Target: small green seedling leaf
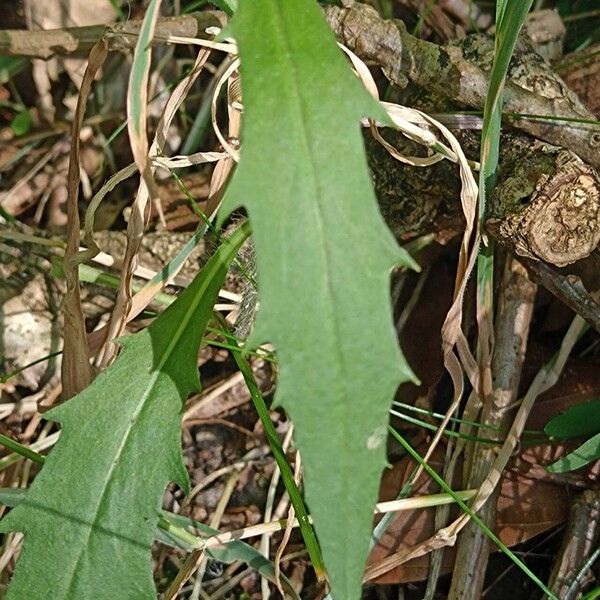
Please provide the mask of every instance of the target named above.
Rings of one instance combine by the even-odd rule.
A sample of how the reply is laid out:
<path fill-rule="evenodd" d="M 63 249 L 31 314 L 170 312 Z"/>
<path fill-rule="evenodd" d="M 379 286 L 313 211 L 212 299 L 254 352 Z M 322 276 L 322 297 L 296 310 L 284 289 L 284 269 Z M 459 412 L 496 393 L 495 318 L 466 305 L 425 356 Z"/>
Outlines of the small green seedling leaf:
<path fill-rule="evenodd" d="M 24 499 L 0 523 L 0 532 L 21 531 L 25 534 L 24 547 L 5 600 L 148 600 L 156 598 L 150 559 L 165 486 L 170 480 L 187 489 L 188 481 L 181 454 L 181 404 L 189 393 L 199 387 L 196 359 L 200 343 L 228 266 L 249 231 L 245 226 L 222 245 L 185 292 L 144 331 L 122 340 L 124 349 L 117 361 L 76 397 L 46 414 L 62 424 L 61 436 Z"/>
<path fill-rule="evenodd" d="M 544 431 L 549 437 L 561 439 L 570 439 L 578 437 L 586 437 L 600 432 L 600 400 L 592 400 L 592 401 L 576 405 L 565 412 L 558 415 L 551 419 L 544 427 Z"/>
<path fill-rule="evenodd" d="M 578 469 L 583 467 L 590 463 L 600 459 L 600 433 L 598 433 L 578 447 L 576 450 L 561 458 L 547 467 L 548 471 L 554 473 L 561 473 Z"/>
<path fill-rule="evenodd" d="M 545 433 L 551 437 L 561 439 L 570 439 L 578 437 L 593 436 L 582 444 L 574 451 L 561 458 L 547 467 L 547 471 L 558 473 L 576 470 L 600 458 L 600 399 L 572 406 L 568 411 L 558 415 L 549 421 L 544 428 Z"/>
<path fill-rule="evenodd" d="M 33 119 L 31 113 L 27 110 L 23 110 L 16 115 L 11 121 L 10 126 L 15 135 L 18 137 L 25 135 L 30 131 L 33 123 Z"/>
<path fill-rule="evenodd" d="M 385 448 L 388 411 L 398 384 L 413 377 L 398 348 L 392 320 L 389 295 L 390 271 L 395 264 L 414 265 L 408 255 L 400 250 L 379 214 L 371 184 L 358 123 L 366 114 L 384 122 L 388 118 L 351 72 L 314 0 L 251 0 L 240 2 L 230 29 L 239 44 L 244 108 L 241 161 L 225 199 L 226 211 L 244 204 L 253 226 L 261 304 L 250 346 L 267 340 L 276 346 L 281 370 L 276 397 L 296 424 L 296 440 L 303 457 L 306 497 L 322 548 L 334 600 L 358 600 L 381 472 L 386 463 Z"/>

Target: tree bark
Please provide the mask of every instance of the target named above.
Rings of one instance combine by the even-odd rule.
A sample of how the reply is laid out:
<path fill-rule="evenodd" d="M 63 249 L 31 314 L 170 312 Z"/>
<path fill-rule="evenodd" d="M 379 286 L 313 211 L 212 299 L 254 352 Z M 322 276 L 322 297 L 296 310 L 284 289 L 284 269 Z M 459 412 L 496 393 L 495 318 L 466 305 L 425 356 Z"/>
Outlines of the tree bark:
<path fill-rule="evenodd" d="M 393 86 L 401 89 L 406 87 L 409 81 L 426 90 L 464 106 L 482 109 L 485 102 L 493 56 L 493 44 L 486 35 L 470 35 L 457 43 L 441 46 L 419 39 L 409 34 L 401 20 L 383 20 L 373 8 L 367 5 L 356 3 L 349 7 L 341 8 L 332 6 L 325 9 L 326 18 L 337 38 L 364 60 L 380 67 Z M 504 91 L 504 112 L 522 115 L 535 115 L 535 119 L 514 118 L 513 125 L 537 138 L 573 151 L 595 168 L 600 167 L 600 129 L 594 124 L 577 123 L 575 127 L 562 119 L 594 120 L 594 116 L 567 86 L 531 48 L 527 40 L 521 38 L 516 47 Z"/>

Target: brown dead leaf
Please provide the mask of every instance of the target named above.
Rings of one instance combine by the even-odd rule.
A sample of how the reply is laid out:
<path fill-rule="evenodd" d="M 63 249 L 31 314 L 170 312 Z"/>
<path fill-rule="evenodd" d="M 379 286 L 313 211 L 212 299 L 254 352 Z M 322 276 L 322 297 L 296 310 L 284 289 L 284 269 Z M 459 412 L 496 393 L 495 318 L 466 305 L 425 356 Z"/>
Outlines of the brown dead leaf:
<path fill-rule="evenodd" d="M 511 462 L 503 474 L 500 484 L 500 494 L 497 504 L 497 520 L 494 530 L 502 542 L 509 546 L 521 543 L 564 522 L 568 517 L 572 496 L 576 491 L 594 486 L 600 475 L 600 462 L 587 469 L 565 474 L 549 474 L 543 468 L 575 448 L 579 443 L 575 440 L 566 444 L 542 444 L 525 448 Z M 548 420 L 572 406 L 600 396 L 600 370 L 596 365 L 574 361 L 567 366 L 559 382 L 539 398 L 526 424 L 526 428 L 541 430 Z M 369 557 L 367 573 L 393 554 L 406 552 L 435 535 L 433 508 L 399 513 Z M 430 556 L 424 555 L 397 566 L 371 581 L 383 584 L 400 583 L 426 579 L 429 572 Z M 380 491 L 380 501 L 394 500 L 416 464 L 408 459 L 403 459 L 384 474 Z M 434 481 L 422 475 L 415 486 L 415 496 L 440 492 Z M 448 547 L 444 549 L 442 573 L 451 572 L 456 549 Z M 437 472 L 442 472 L 444 451 L 442 447 L 437 449 L 430 464 Z M 454 489 L 460 488 L 463 465 L 459 463 L 453 484 Z M 461 510 L 454 508 L 450 518 L 455 519 Z M 418 450 L 422 453 L 427 446 L 424 442 Z"/>
<path fill-rule="evenodd" d="M 439 0 L 437 6 L 447 14 L 451 16 L 453 20 L 457 22 L 466 31 L 476 28 L 480 30 L 484 30 L 492 24 L 492 18 L 488 11 L 486 12 L 470 0 Z"/>
<path fill-rule="evenodd" d="M 600 44 L 596 43 L 581 51 L 565 56 L 558 66 L 558 71 L 564 79 L 569 88 L 577 94 L 577 95 L 596 117 L 600 117 L 600 61 L 598 57 L 600 50 Z"/>
<path fill-rule="evenodd" d="M 205 201 L 208 196 L 210 183 L 208 174 L 202 172 L 194 172 L 187 174 L 182 174 L 180 178 L 186 193 L 183 193 L 178 183 L 171 178 L 157 181 L 157 187 L 166 224 L 166 229 L 170 231 L 189 231 L 197 228 L 201 220 L 192 207 L 188 195 L 193 199 L 200 210 L 205 211 L 206 207 Z M 150 220 L 158 223 L 159 217 L 156 208 L 152 206 Z M 161 229 L 160 222 L 156 228 Z"/>
<path fill-rule="evenodd" d="M 558 414 L 577 404 L 600 397 L 600 369 L 598 365 L 580 361 L 571 361 L 566 366 L 562 376 L 552 389 L 540 396 L 526 423 L 527 429 L 542 429 L 549 420 Z"/>
<path fill-rule="evenodd" d="M 404 403 L 414 402 L 418 396 L 423 396 L 435 388 L 444 372 L 442 352 L 441 330 L 445 316 L 452 301 L 453 276 L 444 261 L 436 260 L 432 265 L 420 297 L 401 332 L 401 346 L 408 362 L 421 383 L 419 388 L 412 383 L 402 385 L 398 394 Z M 437 248 L 432 261 L 438 258 L 443 248 Z M 419 257 L 420 264 L 424 268 L 424 257 Z"/>
<path fill-rule="evenodd" d="M 399 4 L 423 18 L 422 29 L 421 33 L 425 39 L 429 39 L 434 33 L 443 44 L 456 36 L 456 29 L 449 17 L 436 3 L 427 2 L 426 0 L 399 0 Z"/>

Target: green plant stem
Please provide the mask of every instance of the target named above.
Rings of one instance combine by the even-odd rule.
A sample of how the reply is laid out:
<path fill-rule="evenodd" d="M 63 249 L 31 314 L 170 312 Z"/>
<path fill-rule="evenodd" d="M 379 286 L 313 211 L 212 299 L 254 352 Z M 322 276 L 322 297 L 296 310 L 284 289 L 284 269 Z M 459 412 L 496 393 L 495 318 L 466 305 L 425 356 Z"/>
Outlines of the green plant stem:
<path fill-rule="evenodd" d="M 255 408 L 263 426 L 266 436 L 280 471 L 285 487 L 295 511 L 303 538 L 312 564 L 318 578 L 321 579 L 325 577 L 326 571 L 320 548 L 300 491 L 295 481 L 293 472 L 281 445 L 279 438 L 270 417 L 268 409 L 255 380 L 252 370 L 241 349 L 232 349 L 231 353 L 244 379 L 249 391 Z M 227 323 L 220 317 L 219 319 L 225 331 L 229 330 Z"/>
<path fill-rule="evenodd" d="M 482 438 L 461 433 L 447 429 L 444 430 L 444 435 L 484 444 L 489 445 L 500 445 L 503 440 L 497 440 Z M 390 414 L 402 419 L 407 422 L 432 431 L 437 431 L 439 427 L 397 411 L 391 410 Z"/>
<path fill-rule="evenodd" d="M 446 416 L 443 414 L 432 411 L 394 400 L 393 405 L 397 406 L 405 410 L 435 418 L 441 420 Z M 467 425 L 477 429 L 485 429 L 495 431 L 501 434 L 505 434 L 501 427 L 491 424 L 483 424 L 479 422 L 455 417 L 451 417 L 450 422 Z M 540 430 L 528 429 L 524 429 L 524 434 L 539 436 L 544 436 L 544 432 Z"/>

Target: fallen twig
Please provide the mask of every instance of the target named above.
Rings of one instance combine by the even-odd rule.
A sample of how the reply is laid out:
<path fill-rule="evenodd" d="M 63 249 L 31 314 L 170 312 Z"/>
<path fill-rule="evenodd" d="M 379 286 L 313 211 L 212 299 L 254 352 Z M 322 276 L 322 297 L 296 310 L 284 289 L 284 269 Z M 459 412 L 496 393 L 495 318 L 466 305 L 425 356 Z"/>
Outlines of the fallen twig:
<path fill-rule="evenodd" d="M 499 431 L 506 430 L 510 425 L 510 406 L 516 402 L 537 286 L 530 281 L 523 266 L 514 259 L 508 258 L 504 273 L 496 321 L 495 346 L 491 367 L 494 385 L 491 402 L 484 403 L 481 425 L 489 425 Z M 458 539 L 457 552 L 449 598 L 460 598 L 464 600 L 477 599 L 481 597 L 490 548 L 489 539 L 477 524 L 471 521 L 464 529 Z M 476 448 L 468 484 L 474 488 L 481 485 L 489 473 L 496 457 L 496 448 L 478 444 Z M 489 496 L 478 515 L 491 528 L 496 520 L 496 508 L 499 491 L 498 486 Z"/>
<path fill-rule="evenodd" d="M 112 24 L 50 30 L 8 30 L 0 31 L 0 56 L 22 56 L 32 58 L 48 59 L 56 55 L 87 56 L 94 44 L 104 37 L 109 51 L 118 50 L 132 50 L 135 46 L 142 22 L 138 20 Z M 206 30 L 211 27 L 222 28 L 226 22 L 225 14 L 218 11 L 204 11 L 176 17 L 163 18 L 158 21 L 153 44 L 159 44 L 173 36 L 189 38 L 208 38 Z"/>
<path fill-rule="evenodd" d="M 583 585 L 590 578 L 588 560 L 593 554 L 598 545 L 598 540 L 600 536 L 600 492 L 596 490 L 588 490 L 576 498 L 572 506 L 569 521 L 565 530 L 561 549 L 557 555 L 550 579 L 549 587 L 558 597 L 564 600 L 573 600 L 578 597 Z"/>

